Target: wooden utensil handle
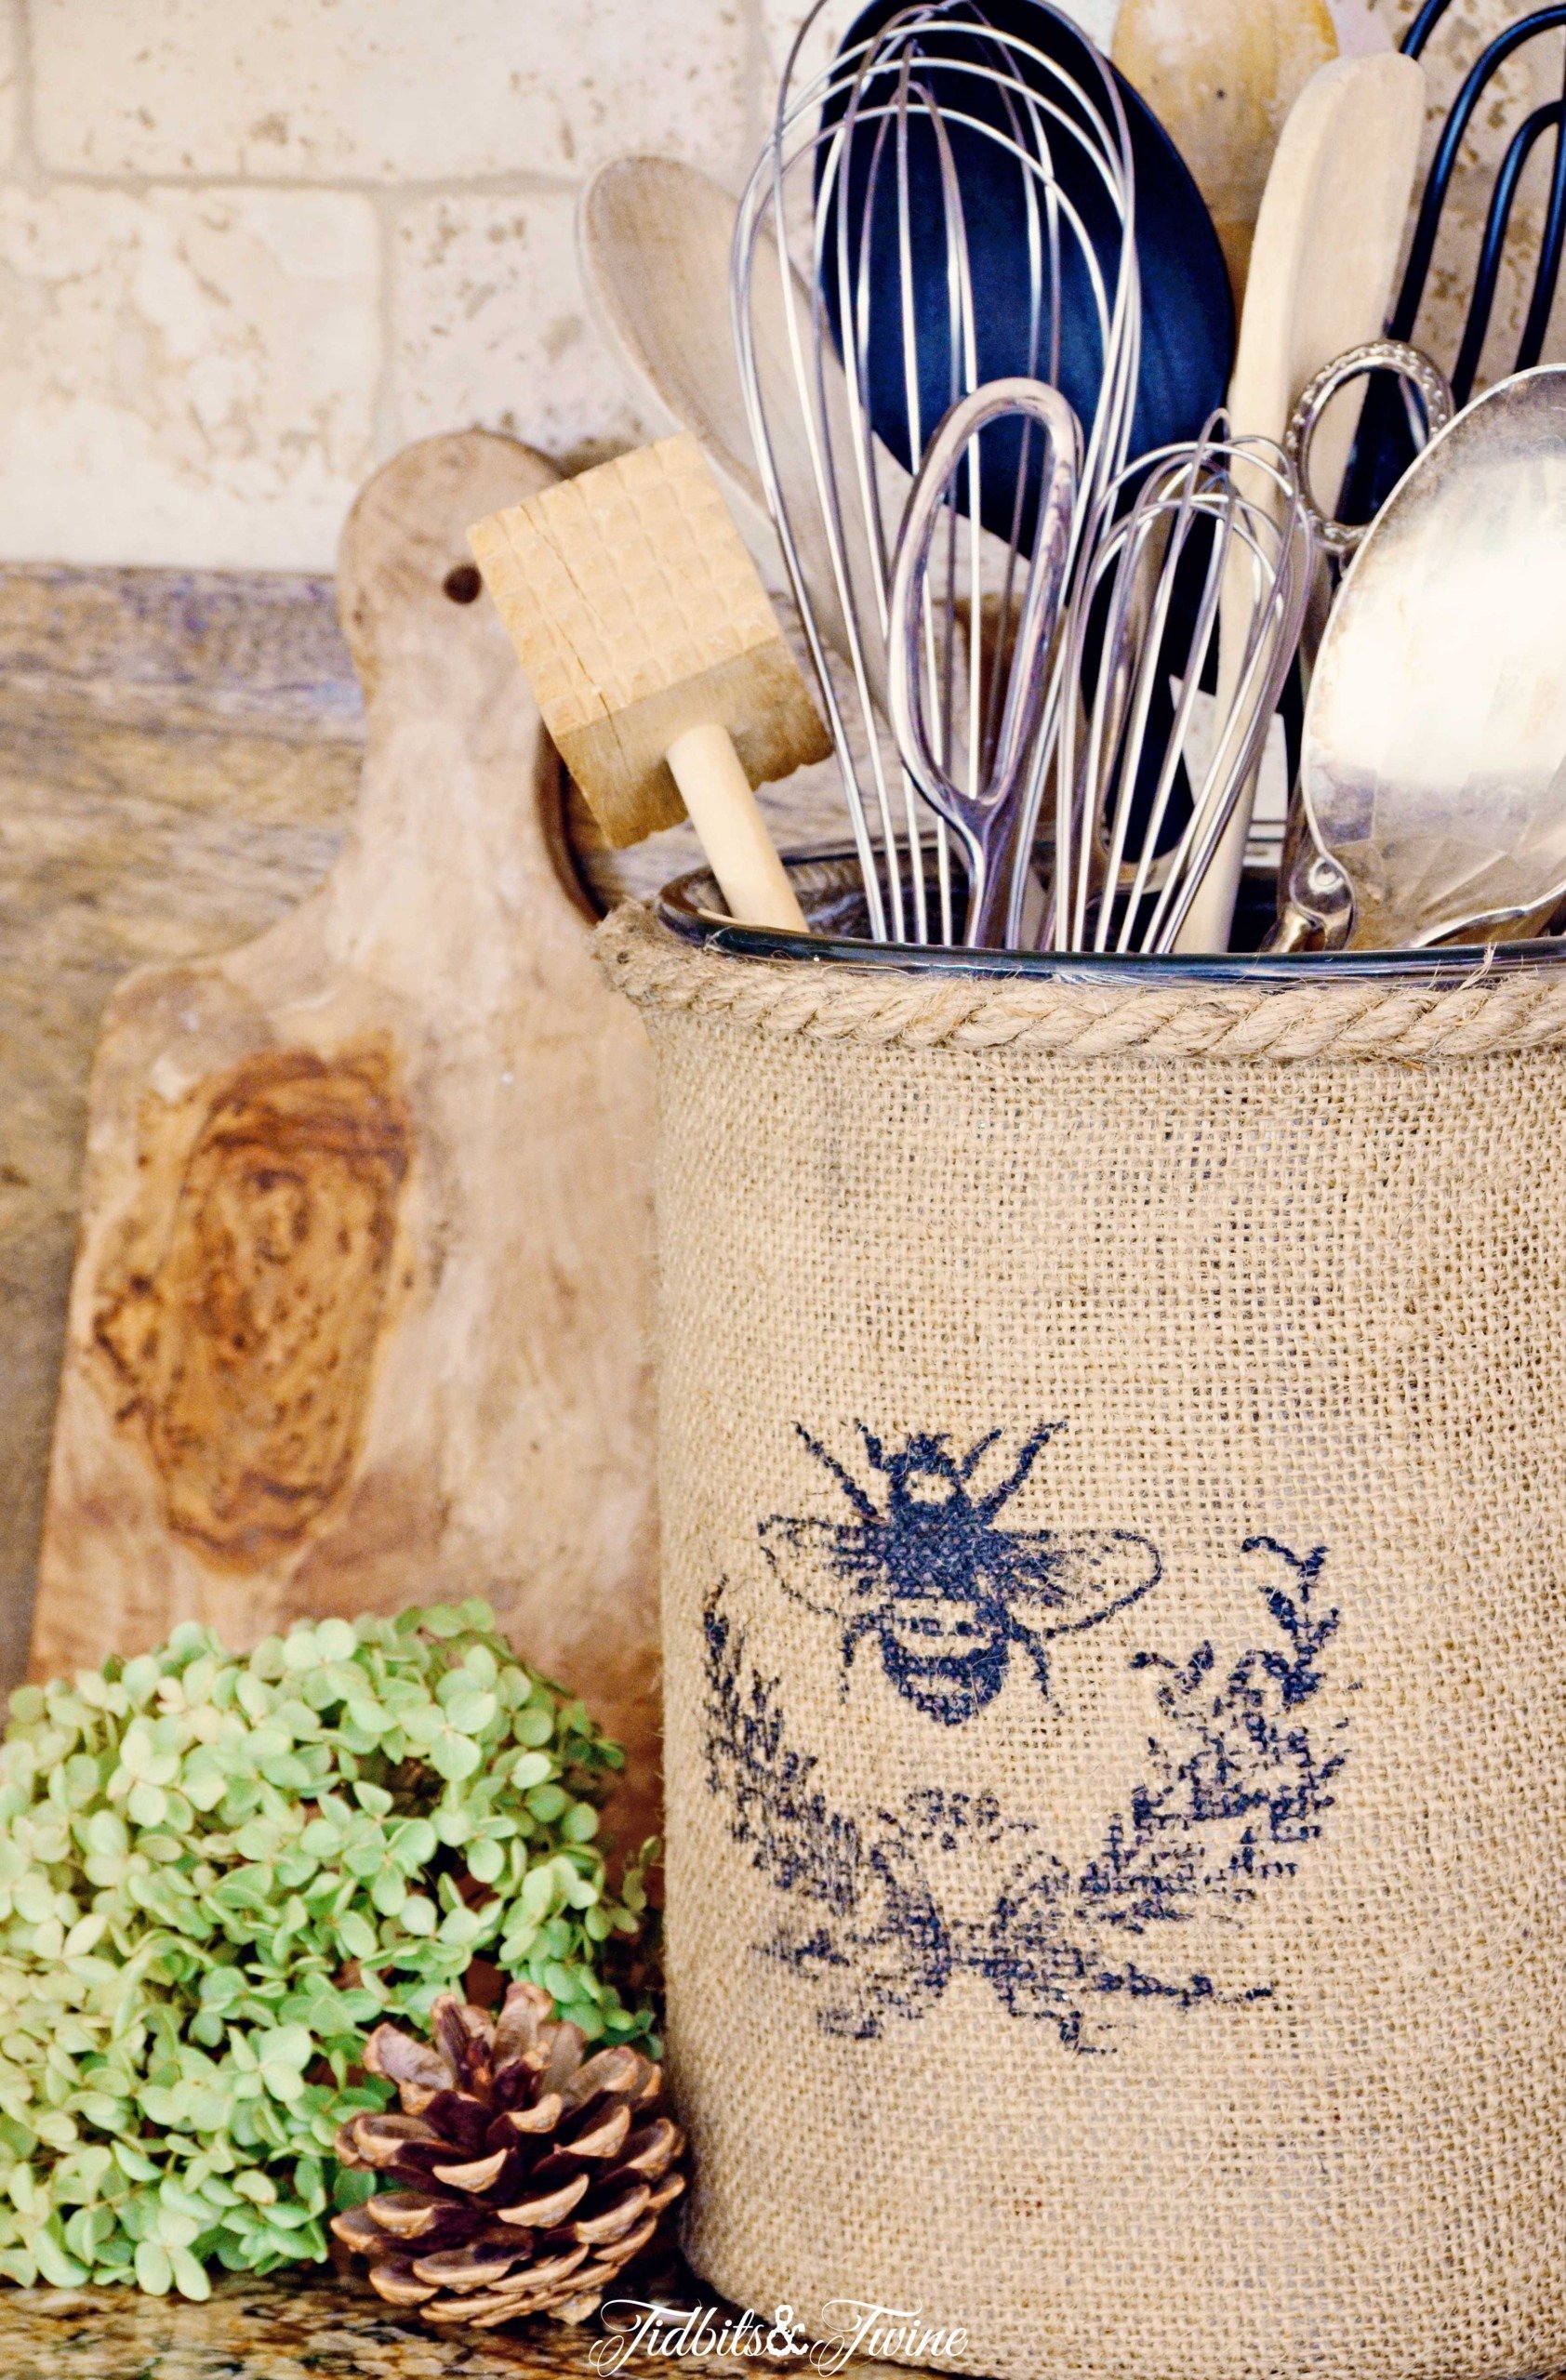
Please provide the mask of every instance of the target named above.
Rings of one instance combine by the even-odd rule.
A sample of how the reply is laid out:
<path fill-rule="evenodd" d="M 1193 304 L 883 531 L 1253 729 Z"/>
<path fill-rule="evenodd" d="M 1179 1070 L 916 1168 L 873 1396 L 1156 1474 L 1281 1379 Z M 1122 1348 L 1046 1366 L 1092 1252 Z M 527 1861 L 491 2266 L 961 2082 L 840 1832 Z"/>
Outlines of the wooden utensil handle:
<path fill-rule="evenodd" d="M 809 929 L 729 734 L 722 725 L 709 724 L 687 730 L 670 747 L 666 758 L 713 873 L 736 922 L 803 932 Z"/>

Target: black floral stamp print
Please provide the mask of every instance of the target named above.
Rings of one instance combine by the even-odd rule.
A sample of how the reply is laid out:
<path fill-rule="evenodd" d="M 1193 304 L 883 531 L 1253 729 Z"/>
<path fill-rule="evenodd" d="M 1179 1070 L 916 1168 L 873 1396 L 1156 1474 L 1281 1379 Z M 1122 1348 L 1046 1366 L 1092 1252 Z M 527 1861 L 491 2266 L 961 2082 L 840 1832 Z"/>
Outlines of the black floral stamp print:
<path fill-rule="evenodd" d="M 1143 1651 L 1130 1664 L 1153 1681 L 1158 1719 L 1139 1778 L 1106 1815 L 1100 1847 L 1077 1870 L 1050 1852 L 1036 1818 L 1008 1814 L 997 1794 L 946 1792 L 934 1785 L 907 1794 L 898 1805 L 857 1813 L 837 1809 L 817 1779 L 817 1758 L 792 1740 L 777 1685 L 745 1661 L 745 1639 L 717 1589 L 704 1609 L 708 1785 L 728 1804 L 730 1832 L 790 1906 L 790 1915 L 759 1949 L 814 1983 L 821 1994 L 816 2021 L 827 2033 L 873 2041 L 893 2022 L 922 2018 L 961 1973 L 982 1977 L 1014 2017 L 1051 2022 L 1068 2049 L 1112 2049 L 1117 2021 L 1138 2003 L 1243 2006 L 1271 1997 L 1266 1979 L 1226 1992 L 1180 1955 L 1180 1926 L 1201 1913 L 1237 1922 L 1265 1885 L 1295 1875 L 1302 1853 L 1321 1835 L 1345 1765 L 1347 1718 L 1317 1722 L 1315 1707 L 1340 1614 L 1323 1595 L 1324 1547 L 1301 1556 L 1269 1537 L 1251 1537 L 1241 1550 L 1254 1560 L 1267 1637 L 1224 1669 L 1206 1642 L 1179 1665 Z M 984 1880 L 977 1900 L 945 1889 L 960 1871 Z M 987 1619 L 981 1645 L 997 1645 L 1002 1673 L 1008 1639 Z"/>

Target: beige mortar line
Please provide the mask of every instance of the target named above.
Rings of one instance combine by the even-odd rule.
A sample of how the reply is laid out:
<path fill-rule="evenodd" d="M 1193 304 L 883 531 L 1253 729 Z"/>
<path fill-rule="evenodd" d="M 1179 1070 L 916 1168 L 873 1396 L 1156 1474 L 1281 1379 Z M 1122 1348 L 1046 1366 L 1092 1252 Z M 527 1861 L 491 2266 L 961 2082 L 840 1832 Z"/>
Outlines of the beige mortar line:
<path fill-rule="evenodd" d="M 20 180 L 31 190 L 36 190 L 44 179 L 37 160 L 34 136 L 33 73 L 30 20 L 26 0 L 5 0 L 12 25 L 12 44 L 17 83 L 16 156 L 7 178 Z"/>
<path fill-rule="evenodd" d="M 275 191 L 330 192 L 377 198 L 417 201 L 444 196 L 537 197 L 572 195 L 580 186 L 580 178 L 525 171 L 483 176 L 399 178 L 322 175 L 314 172 L 296 175 L 260 174 L 246 169 L 198 173 L 176 169 L 141 172 L 101 172 L 77 167 L 53 167 L 38 162 L 30 139 L 28 163 L 42 183 L 99 188 L 139 196 L 169 188 L 200 193 L 259 187 Z M 31 92 L 28 96 L 28 129 L 31 134 Z M 19 177 L 0 173 L 0 182 Z"/>
<path fill-rule="evenodd" d="M 394 240 L 401 192 L 383 189 L 371 198 L 377 231 L 377 284 L 376 311 L 380 348 L 371 416 L 372 449 L 378 463 L 392 457 L 405 442 L 402 430 L 394 298 Z"/>
<path fill-rule="evenodd" d="M 485 174 L 454 172 L 433 176 L 382 176 L 260 170 L 247 164 L 224 171 L 196 171 L 176 167 L 111 171 L 75 165 L 54 166 L 39 157 L 33 137 L 32 55 L 26 0 L 0 0 L 11 12 L 18 29 L 17 52 L 22 101 L 19 127 L 19 165 L 24 150 L 30 168 L 43 182 L 100 188 L 139 196 L 156 189 L 176 188 L 198 192 L 252 187 L 278 190 L 321 191 L 418 201 L 443 196 L 572 196 L 583 187 L 582 172 L 519 168 Z M 732 173 L 717 177 L 741 187 L 771 123 L 772 100 L 762 0 L 739 0 L 746 38 L 742 70 L 747 87 L 742 115 L 743 152 Z M 0 173 L 0 182 L 16 177 Z"/>
<path fill-rule="evenodd" d="M 746 33 L 742 67 L 746 94 L 744 117 L 745 160 L 754 160 L 759 154 L 771 125 L 775 101 L 766 41 L 763 0 L 741 0 L 741 13 Z M 741 182 L 749 166 L 741 163 Z"/>
<path fill-rule="evenodd" d="M 98 189 L 141 199 L 160 191 L 224 194 L 259 188 L 306 194 L 330 193 L 362 197 L 369 202 L 376 224 L 376 317 L 378 349 L 371 402 L 370 435 L 376 461 L 385 461 L 405 443 L 401 425 L 394 301 L 394 243 L 399 217 L 411 207 L 439 198 L 487 197 L 518 200 L 574 197 L 581 185 L 572 178 L 525 171 L 502 175 L 392 180 L 341 176 L 173 172 L 126 174 L 40 167 L 32 138 L 31 73 L 23 79 L 15 169 L 0 175 L 0 188 L 21 179 L 34 195 L 59 186 Z M 24 24 L 25 0 L 0 0 L 16 11 Z"/>

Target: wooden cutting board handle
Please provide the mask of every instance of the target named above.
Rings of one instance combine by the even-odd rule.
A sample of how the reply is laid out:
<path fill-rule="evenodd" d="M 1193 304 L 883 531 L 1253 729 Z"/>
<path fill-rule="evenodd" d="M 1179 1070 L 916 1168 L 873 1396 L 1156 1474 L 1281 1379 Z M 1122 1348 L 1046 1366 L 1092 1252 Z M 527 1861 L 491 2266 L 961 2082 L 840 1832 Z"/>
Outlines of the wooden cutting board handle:
<path fill-rule="evenodd" d="M 295 1620 L 486 1593 L 520 1652 L 570 1686 L 630 1751 L 634 1789 L 621 1838 L 656 1821 L 657 1681 L 651 1369 L 650 1060 L 639 1022 L 598 976 L 587 911 L 565 879 L 559 769 L 493 605 L 483 600 L 465 541 L 468 524 L 551 483 L 552 467 L 511 441 L 474 431 L 410 447 L 368 483 L 343 534 L 338 602 L 368 709 L 362 790 L 348 841 L 319 893 L 248 946 L 201 963 L 142 970 L 119 986 L 107 1012 L 93 1077 L 83 1218 L 51 1468 L 32 1654 L 38 1676 L 150 1647 L 187 1617 L 209 1621 L 236 1648 Z"/>

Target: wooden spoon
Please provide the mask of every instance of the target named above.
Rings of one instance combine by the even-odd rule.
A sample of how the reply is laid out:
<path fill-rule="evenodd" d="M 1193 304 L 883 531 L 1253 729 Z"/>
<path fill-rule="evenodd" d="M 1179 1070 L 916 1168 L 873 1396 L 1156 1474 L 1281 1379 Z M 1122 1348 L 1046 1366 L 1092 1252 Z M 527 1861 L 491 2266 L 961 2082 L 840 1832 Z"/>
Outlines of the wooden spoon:
<path fill-rule="evenodd" d="M 686 430 L 699 442 L 765 580 L 775 589 L 786 585 L 756 464 L 736 356 L 729 302 L 729 261 L 738 207 L 730 193 L 694 167 L 655 156 L 627 156 L 602 167 L 584 191 L 577 225 L 584 282 L 599 326 L 645 402 L 672 429 Z M 775 440 L 779 483 L 796 537 L 812 611 L 827 644 L 846 663 L 852 648 L 835 590 L 832 562 L 814 485 L 810 450 L 794 385 L 781 278 L 770 240 L 753 278 L 757 364 Z M 878 440 L 873 451 L 882 517 L 895 529 L 904 517 L 913 479 Z M 845 555 L 860 619 L 878 616 L 870 554 L 851 509 Z M 852 450 L 846 382 L 829 354 L 822 362 L 834 450 L 843 457 Z M 888 707 L 885 651 L 872 636 L 863 649 L 871 698 L 883 717 Z M 983 531 L 980 554 L 986 588 L 1007 583 L 1006 541 Z M 790 270 L 790 285 L 806 353 L 813 348 L 808 292 Z"/>
<path fill-rule="evenodd" d="M 1190 168 L 1213 216 L 1229 270 L 1238 311 L 1244 300 L 1254 231 L 1273 153 L 1291 107 L 1316 70 L 1340 55 L 1336 27 L 1327 0 L 1122 0 L 1111 45 L 1114 61 L 1153 109 Z"/>
<path fill-rule="evenodd" d="M 754 460 L 729 321 L 730 253 L 738 209 L 732 195 L 695 167 L 656 156 L 632 155 L 611 161 L 592 177 L 583 193 L 577 222 L 583 282 L 600 332 L 662 427 L 688 430 L 702 444 L 749 545 L 776 587 L 782 585 L 778 555 Z M 777 337 L 787 337 L 780 309 Z"/>

